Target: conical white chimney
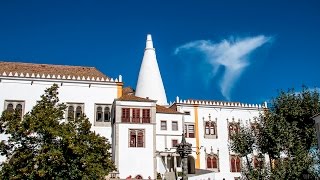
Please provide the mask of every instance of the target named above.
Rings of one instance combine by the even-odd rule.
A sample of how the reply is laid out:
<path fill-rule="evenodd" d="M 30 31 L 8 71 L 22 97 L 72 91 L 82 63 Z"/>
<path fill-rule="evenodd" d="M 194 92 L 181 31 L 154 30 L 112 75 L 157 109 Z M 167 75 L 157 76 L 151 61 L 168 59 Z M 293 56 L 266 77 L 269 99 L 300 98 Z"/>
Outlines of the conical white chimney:
<path fill-rule="evenodd" d="M 167 105 L 167 100 L 165 91 L 161 76 L 158 65 L 156 57 L 155 49 L 153 48 L 153 44 L 152 39 L 150 34 L 147 35 L 146 47 L 144 53 L 143 59 L 141 65 L 137 83 L 135 95 L 139 97 L 147 98 L 148 97 L 150 99 L 157 100 L 157 104 L 162 105 Z"/>

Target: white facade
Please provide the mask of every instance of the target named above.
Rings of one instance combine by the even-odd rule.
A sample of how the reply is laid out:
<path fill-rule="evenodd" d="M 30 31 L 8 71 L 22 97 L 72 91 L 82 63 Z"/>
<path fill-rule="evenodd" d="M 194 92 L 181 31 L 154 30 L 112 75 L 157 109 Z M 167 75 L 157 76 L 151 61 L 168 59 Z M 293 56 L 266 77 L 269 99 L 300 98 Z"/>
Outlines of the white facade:
<path fill-rule="evenodd" d="M 144 179 L 155 179 L 158 172 L 162 175 L 174 170 L 181 171 L 181 158 L 176 154 L 175 143 L 180 143 L 183 133 L 186 137 L 187 142 L 191 143 L 194 151 L 188 159 L 191 173 L 195 169 L 206 169 L 212 173 L 199 176 L 193 176 L 192 179 L 233 179 L 241 176 L 240 172 L 232 172 L 231 158 L 237 155 L 229 150 L 229 132 L 231 124 L 241 124 L 250 126 L 259 116 L 264 107 L 260 105 L 251 105 L 235 102 L 184 100 L 177 99 L 174 104 L 168 105 L 150 34 L 148 35 L 146 48 L 138 79 L 136 95 L 122 95 L 122 76 L 114 80 L 110 78 L 53 75 L 18 73 L 13 69 L 9 72 L 2 72 L 0 67 L 0 111 L 5 110 L 10 102 L 15 107 L 20 102 L 23 106 L 23 113 L 30 111 L 47 88 L 55 83 L 59 85 L 59 96 L 60 102 L 82 107 L 82 112 L 86 114 L 92 124 L 92 130 L 109 139 L 112 144 L 112 157 L 118 171 L 118 176 L 123 179 L 130 177 L 140 177 Z M 102 109 L 110 107 L 111 119 L 107 122 L 98 122 L 98 106 Z M 208 157 L 216 157 L 216 165 L 208 165 L 207 161 Z M 0 140 L 7 139 L 2 134 Z M 208 122 L 211 128 L 206 129 Z M 166 107 L 157 105 L 167 105 Z"/>

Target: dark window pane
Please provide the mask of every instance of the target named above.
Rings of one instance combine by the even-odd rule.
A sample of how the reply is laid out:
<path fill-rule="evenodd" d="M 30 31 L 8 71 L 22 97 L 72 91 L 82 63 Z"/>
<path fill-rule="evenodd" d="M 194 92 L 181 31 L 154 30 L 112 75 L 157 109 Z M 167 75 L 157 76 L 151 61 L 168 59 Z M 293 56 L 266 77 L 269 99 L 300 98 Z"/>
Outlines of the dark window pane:
<path fill-rule="evenodd" d="M 13 104 L 9 103 L 7 106 L 7 111 L 12 112 L 13 112 Z"/>
<path fill-rule="evenodd" d="M 104 110 L 104 120 L 105 122 L 109 122 L 110 120 L 110 108 L 109 107 L 105 107 Z"/>
<path fill-rule="evenodd" d="M 102 120 L 102 107 L 98 106 L 100 107 L 97 107 L 96 114 L 96 121 L 101 122 Z"/>
<path fill-rule="evenodd" d="M 73 119 L 74 117 L 74 110 L 73 106 L 69 106 L 68 109 L 68 119 Z"/>
<path fill-rule="evenodd" d="M 16 110 L 17 110 L 21 118 L 22 114 L 22 105 L 21 104 L 17 104 L 16 106 Z"/>
<path fill-rule="evenodd" d="M 76 109 L 76 117 L 79 118 L 82 114 L 82 109 L 79 105 Z"/>

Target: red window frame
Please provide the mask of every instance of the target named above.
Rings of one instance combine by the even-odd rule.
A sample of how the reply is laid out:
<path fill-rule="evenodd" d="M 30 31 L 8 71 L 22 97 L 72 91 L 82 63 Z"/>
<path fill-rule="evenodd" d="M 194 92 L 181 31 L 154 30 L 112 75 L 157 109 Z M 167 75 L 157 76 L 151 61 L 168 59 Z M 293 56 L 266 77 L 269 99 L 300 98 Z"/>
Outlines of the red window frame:
<path fill-rule="evenodd" d="M 151 116 L 150 115 L 150 109 L 142 109 L 142 123 L 150 123 Z"/>
<path fill-rule="evenodd" d="M 130 129 L 129 132 L 129 147 L 144 147 L 144 145 L 145 131 L 142 129 Z"/>
<path fill-rule="evenodd" d="M 140 123 L 140 109 L 136 108 L 133 108 L 132 111 L 132 123 Z"/>
<path fill-rule="evenodd" d="M 121 118 L 122 122 L 130 122 L 130 108 L 122 108 L 122 114 Z"/>

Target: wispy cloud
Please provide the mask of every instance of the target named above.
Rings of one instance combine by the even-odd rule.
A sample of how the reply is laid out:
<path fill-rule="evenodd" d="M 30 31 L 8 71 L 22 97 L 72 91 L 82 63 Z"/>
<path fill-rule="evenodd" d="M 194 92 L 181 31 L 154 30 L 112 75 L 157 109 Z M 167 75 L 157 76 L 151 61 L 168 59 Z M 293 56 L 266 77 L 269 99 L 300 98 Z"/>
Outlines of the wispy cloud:
<path fill-rule="evenodd" d="M 187 43 L 175 49 L 175 54 L 183 53 L 187 51 L 196 52 L 202 53 L 205 61 L 211 65 L 211 72 L 212 78 L 216 76 L 222 66 L 224 71 L 219 84 L 222 95 L 227 99 L 230 100 L 230 94 L 233 87 L 237 80 L 245 69 L 250 65 L 249 56 L 253 51 L 264 44 L 268 42 L 273 38 L 262 35 L 259 35 L 261 36 L 250 37 L 234 40 L 223 40 L 219 43 L 215 43 L 209 40 L 199 40 Z"/>

